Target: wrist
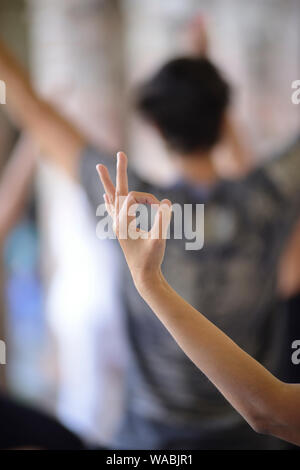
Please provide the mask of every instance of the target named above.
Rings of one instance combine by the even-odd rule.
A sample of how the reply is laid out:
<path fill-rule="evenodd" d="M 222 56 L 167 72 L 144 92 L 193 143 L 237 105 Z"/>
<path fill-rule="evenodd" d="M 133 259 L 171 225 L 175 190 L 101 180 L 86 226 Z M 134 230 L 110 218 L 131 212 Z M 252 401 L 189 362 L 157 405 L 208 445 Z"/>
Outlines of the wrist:
<path fill-rule="evenodd" d="M 160 269 L 159 270 L 154 272 L 148 273 L 142 273 L 144 274 L 137 276 L 139 277 L 134 277 L 134 282 L 137 289 L 141 296 L 144 298 L 148 296 L 148 294 L 152 293 L 162 286 L 165 282 L 166 282 L 162 273 Z"/>

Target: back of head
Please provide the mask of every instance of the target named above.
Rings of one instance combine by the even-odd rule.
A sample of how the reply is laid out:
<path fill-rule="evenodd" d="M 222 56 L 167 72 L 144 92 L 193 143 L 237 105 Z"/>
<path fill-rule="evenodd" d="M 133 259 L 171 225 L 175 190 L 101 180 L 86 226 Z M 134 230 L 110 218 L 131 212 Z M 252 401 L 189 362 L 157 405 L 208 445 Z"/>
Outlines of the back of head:
<path fill-rule="evenodd" d="M 169 147 L 174 151 L 186 154 L 192 154 L 199 151 L 208 151 L 219 141 L 224 113 L 229 102 L 230 90 L 228 85 L 214 65 L 207 58 L 179 58 L 170 61 L 165 65 L 149 80 L 140 86 L 137 96 L 137 107 L 145 118 L 157 127 Z"/>

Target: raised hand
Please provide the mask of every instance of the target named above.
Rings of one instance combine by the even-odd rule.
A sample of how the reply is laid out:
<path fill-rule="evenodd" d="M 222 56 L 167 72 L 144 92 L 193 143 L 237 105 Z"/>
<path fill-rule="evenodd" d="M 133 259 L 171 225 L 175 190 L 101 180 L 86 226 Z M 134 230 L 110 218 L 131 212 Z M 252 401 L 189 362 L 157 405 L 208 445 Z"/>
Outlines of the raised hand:
<path fill-rule="evenodd" d="M 117 159 L 116 188 L 115 187 L 105 166 L 100 164 L 96 167 L 105 190 L 104 198 L 107 210 L 113 220 L 113 227 L 123 251 L 135 284 L 138 289 L 144 282 L 161 276 L 161 265 L 164 255 L 168 228 L 171 216 L 171 202 L 165 199 L 160 202 L 153 194 L 132 191 L 128 193 L 127 162 L 127 156 L 122 152 L 118 152 Z M 137 209 L 140 204 L 147 204 L 156 206 L 157 210 L 153 225 L 149 231 L 144 231 L 136 227 L 136 213 Z"/>
<path fill-rule="evenodd" d="M 190 22 L 187 27 L 186 32 L 186 39 L 189 48 L 193 54 L 200 56 L 207 57 L 209 53 L 209 39 L 207 30 L 207 26 L 205 17 L 201 14 L 196 14 Z"/>

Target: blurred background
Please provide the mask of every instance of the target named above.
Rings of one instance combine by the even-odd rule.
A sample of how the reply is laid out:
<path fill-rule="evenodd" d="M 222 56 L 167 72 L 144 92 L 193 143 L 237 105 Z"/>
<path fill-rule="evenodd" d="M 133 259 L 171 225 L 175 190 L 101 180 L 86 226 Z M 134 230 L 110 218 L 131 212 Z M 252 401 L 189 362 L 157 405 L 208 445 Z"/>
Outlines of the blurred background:
<path fill-rule="evenodd" d="M 184 51 L 184 25 L 199 11 L 205 16 L 209 32 L 212 57 L 233 85 L 235 93 L 234 111 L 244 129 L 257 161 L 264 158 L 287 142 L 299 126 L 299 109 L 291 103 L 291 82 L 299 77 L 299 0 L 166 0 L 22 0 L 0 0 L 0 33 L 29 71 L 36 86 L 42 94 L 75 122 L 93 142 L 100 145 L 105 139 L 127 148 L 138 171 L 163 182 L 173 178 L 174 170 L 161 143 L 132 113 L 130 103 L 132 87 L 167 59 Z M 123 336 L 121 306 L 112 303 L 109 291 L 105 291 L 105 266 L 112 263 L 104 250 L 95 249 L 95 225 L 88 212 L 86 199 L 81 189 L 48 164 L 39 164 L 32 191 L 21 218 L 3 243 L 0 339 L 5 338 L 8 349 L 3 383 L 10 392 L 28 402 L 38 403 L 58 416 L 71 428 L 85 437 L 99 442 L 108 439 L 117 423 L 122 409 L 122 379 L 126 362 L 126 348 Z M 0 107 L 0 163 L 3 168 L 19 138 L 19 132 L 5 116 Z M 295 321 L 298 305 L 296 299 L 291 307 L 291 338 L 300 339 L 299 321 Z M 283 360 L 283 375 L 299 380 L 297 366 L 290 365 L 289 349 Z M 74 301 L 73 292 L 80 292 Z"/>

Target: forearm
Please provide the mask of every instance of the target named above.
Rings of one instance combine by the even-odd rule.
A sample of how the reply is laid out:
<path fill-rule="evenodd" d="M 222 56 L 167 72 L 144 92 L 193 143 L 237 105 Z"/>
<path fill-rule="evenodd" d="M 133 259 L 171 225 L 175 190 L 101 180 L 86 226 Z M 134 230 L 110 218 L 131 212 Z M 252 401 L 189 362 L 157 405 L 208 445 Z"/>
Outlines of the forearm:
<path fill-rule="evenodd" d="M 1 176 L 0 183 L 0 199 L 2 203 L 0 207 L 0 238 L 2 242 L 21 215 L 28 198 L 32 183 L 34 174 L 37 151 L 28 136 L 22 136 L 17 144 L 9 161 L 6 165 Z"/>
<path fill-rule="evenodd" d="M 254 164 L 254 159 L 249 144 L 246 140 L 247 140 L 240 129 L 238 127 L 231 113 L 232 112 L 227 112 L 224 121 L 224 141 L 227 146 L 228 147 L 233 164 L 234 167 L 239 174 L 244 174 L 250 171 Z"/>
<path fill-rule="evenodd" d="M 29 117 L 30 112 L 29 112 L 35 103 L 35 96 L 31 86 L 29 77 L 24 68 L 18 64 L 18 63 L 6 48 L 0 39 L 0 78 L 6 83 L 7 105 L 10 112 L 15 120 L 18 120 L 20 125 L 24 125 Z"/>
<path fill-rule="evenodd" d="M 300 288 L 300 220 L 299 220 L 293 232 L 281 257 L 279 268 L 278 279 L 278 289 L 279 293 L 283 298 L 287 299 L 300 293 Z"/>
<path fill-rule="evenodd" d="M 76 176 L 76 169 L 77 165 L 76 160 L 84 144 L 84 139 L 80 132 L 47 102 L 40 98 L 31 86 L 30 79 L 25 70 L 23 69 L 0 41 L 0 78 L 5 81 L 6 85 L 7 102 L 6 106 L 18 126 L 26 130 L 41 147 L 46 156 L 56 163 L 72 176 Z"/>
<path fill-rule="evenodd" d="M 229 150 L 229 151 L 234 173 L 241 174 L 247 173 L 253 166 L 253 156 L 249 144 L 246 140 L 241 131 L 237 126 L 230 112 L 227 112 L 223 120 L 223 134 L 224 142 Z M 206 20 L 202 15 L 198 15 L 193 20 L 188 31 L 188 41 L 187 54 L 200 58 L 204 57 L 210 60 L 210 48 L 208 35 L 206 29 Z"/>
<path fill-rule="evenodd" d="M 161 275 L 140 285 L 138 290 L 144 299 L 169 331 L 182 349 L 195 364 L 212 382 L 232 405 L 249 423 L 255 429 L 261 431 L 272 432 L 277 435 L 281 433 L 280 415 L 284 405 L 285 386 L 257 362 L 241 349 L 228 337 L 202 315 L 181 298 L 166 282 Z M 279 416 L 279 423 L 276 421 Z"/>

